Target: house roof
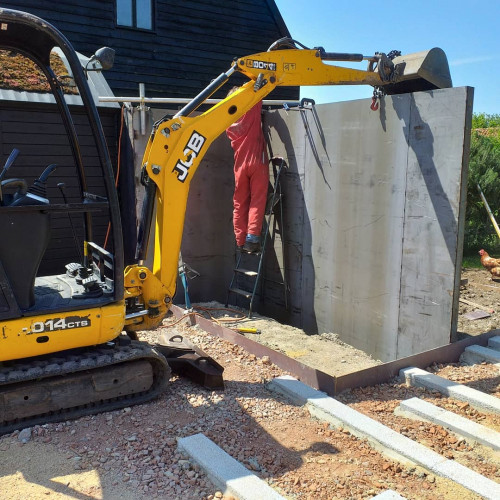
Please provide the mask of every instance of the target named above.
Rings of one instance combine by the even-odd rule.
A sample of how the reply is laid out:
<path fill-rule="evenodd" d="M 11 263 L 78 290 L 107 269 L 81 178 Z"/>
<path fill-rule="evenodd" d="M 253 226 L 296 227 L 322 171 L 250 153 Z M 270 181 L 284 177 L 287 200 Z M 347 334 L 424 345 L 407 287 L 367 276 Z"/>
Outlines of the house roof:
<path fill-rule="evenodd" d="M 269 8 L 273 16 L 278 27 L 284 36 L 291 36 L 289 31 L 274 0 L 266 0 Z"/>
<path fill-rule="evenodd" d="M 3 69 L 0 73 L 0 100 L 40 103 L 56 103 L 51 91 L 45 76 L 32 60 L 26 57 L 8 50 L 0 50 L 0 65 Z M 55 48 L 51 54 L 51 66 L 62 83 L 66 101 L 68 105 L 83 105 L 76 86 L 73 82 L 71 71 L 64 55 L 59 49 Z M 116 103 L 100 103 L 98 97 L 110 97 L 114 95 L 101 72 L 91 71 L 88 74 L 88 82 L 92 95 L 97 106 L 115 108 L 120 106 Z M 78 53 L 78 55 L 83 67 L 90 59 Z"/>

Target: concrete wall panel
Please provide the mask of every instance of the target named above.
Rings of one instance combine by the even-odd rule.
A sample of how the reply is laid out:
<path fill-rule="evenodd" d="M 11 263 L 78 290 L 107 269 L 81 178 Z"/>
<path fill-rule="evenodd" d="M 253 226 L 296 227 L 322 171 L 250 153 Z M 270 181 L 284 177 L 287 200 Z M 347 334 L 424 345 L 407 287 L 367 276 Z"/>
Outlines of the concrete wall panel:
<path fill-rule="evenodd" d="M 304 204 L 302 240 L 302 273 L 301 288 L 295 292 L 302 306 L 301 326 L 308 331 L 332 331 L 340 334 L 343 340 L 384 360 L 394 359 L 449 343 L 457 299 L 457 264 L 461 259 L 461 228 L 463 224 L 466 135 L 472 98 L 470 89 L 461 88 L 439 91 L 386 97 L 377 113 L 372 111 L 367 100 L 316 106 L 314 110 L 286 114 L 278 110 L 294 140 L 306 147 L 294 150 L 293 162 L 304 175 L 301 179 L 303 192 L 299 198 Z M 273 146 L 274 152 L 286 156 L 289 148 L 285 144 Z M 286 134 L 276 132 L 280 139 Z"/>
<path fill-rule="evenodd" d="M 407 191 L 405 207 L 405 227 L 403 243 L 400 307 L 397 354 L 398 358 L 435 347 L 437 338 L 442 345 L 449 340 L 450 333 L 456 326 L 456 321 L 465 208 L 465 193 L 467 168 L 464 150 L 468 151 L 468 137 L 465 133 L 470 127 L 472 96 L 468 96 L 468 88 L 460 88 L 447 91 L 417 93 L 410 96 L 411 115 L 410 122 L 403 123 L 408 132 L 408 147 Z"/>
<path fill-rule="evenodd" d="M 288 166 L 282 177 L 284 226 L 267 252 L 264 276 L 273 282 L 264 282 L 262 302 L 256 301 L 254 309 L 300 327 L 309 332 L 336 332 L 345 341 L 385 361 L 406 356 L 448 343 L 456 324 L 465 203 L 466 179 L 472 98 L 472 88 L 458 88 L 385 97 L 378 111 L 370 110 L 370 99 L 315 106 L 312 110 L 268 111 L 265 117 L 265 127 L 271 155 L 284 157 Z M 182 249 L 183 259 L 203 275 L 190 283 L 190 295 L 193 302 L 215 300 L 224 302 L 233 267 L 235 248 L 232 227 L 232 152 L 227 139 L 223 136 L 212 145 L 192 182 Z M 289 286 L 287 310 L 282 288 L 274 282 L 285 276 Z M 178 295 L 176 302 L 183 302 L 183 295 Z"/>
<path fill-rule="evenodd" d="M 372 111 L 366 100 L 317 107 L 317 116 L 312 112 L 305 113 L 309 126 L 308 140 L 309 146 L 304 162 L 308 165 L 304 189 L 306 210 L 311 227 L 311 239 L 303 251 L 308 263 L 302 270 L 311 278 L 311 288 L 302 290 L 303 301 L 308 296 L 313 302 L 309 310 L 303 312 L 303 327 L 310 331 L 332 331 L 338 333 L 350 343 L 389 358 L 395 356 L 398 314 L 400 254 L 403 223 L 402 216 L 404 204 L 404 180 L 407 148 L 404 133 L 394 112 L 388 109 L 380 113 Z M 343 332 L 350 332 L 347 338 Z"/>

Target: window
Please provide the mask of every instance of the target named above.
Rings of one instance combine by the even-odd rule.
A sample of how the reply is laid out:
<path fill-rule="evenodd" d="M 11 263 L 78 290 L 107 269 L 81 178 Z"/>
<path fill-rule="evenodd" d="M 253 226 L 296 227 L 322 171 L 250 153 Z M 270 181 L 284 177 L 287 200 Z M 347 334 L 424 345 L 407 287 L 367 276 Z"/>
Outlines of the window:
<path fill-rule="evenodd" d="M 153 29 L 152 9 L 153 10 L 152 4 L 153 0 L 116 0 L 116 19 L 117 25 L 131 27 L 140 29 L 151 30 Z"/>

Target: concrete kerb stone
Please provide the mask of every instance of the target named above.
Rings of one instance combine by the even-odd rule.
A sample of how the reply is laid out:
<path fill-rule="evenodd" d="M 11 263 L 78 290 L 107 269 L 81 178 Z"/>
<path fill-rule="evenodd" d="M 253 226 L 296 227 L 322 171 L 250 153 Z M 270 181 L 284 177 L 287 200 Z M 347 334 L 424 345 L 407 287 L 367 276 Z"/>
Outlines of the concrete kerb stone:
<path fill-rule="evenodd" d="M 405 379 L 408 385 L 423 387 L 437 391 L 449 397 L 469 403 L 473 407 L 482 411 L 496 414 L 500 414 L 500 399 L 456 382 L 451 381 L 418 368 L 412 367 L 400 370 L 400 376 Z"/>
<path fill-rule="evenodd" d="M 463 353 L 460 358 L 460 361 L 467 364 L 472 365 L 484 362 L 493 363 L 500 363 L 500 352 L 494 349 L 478 345 L 473 345 L 465 348 Z"/>
<path fill-rule="evenodd" d="M 178 449 L 190 456 L 206 473 L 215 486 L 221 489 L 225 494 L 229 494 L 240 500 L 255 500 L 256 498 L 270 500 L 283 500 L 284 498 L 275 491 L 269 485 L 247 469 L 204 435 L 201 433 L 178 439 Z"/>
<path fill-rule="evenodd" d="M 495 450 L 500 450 L 500 433 L 447 410 L 441 408 L 421 399 L 415 397 L 402 402 L 395 413 L 406 417 L 429 422 L 440 425 L 465 438 L 485 445 Z"/>
<path fill-rule="evenodd" d="M 444 457 L 422 445 L 402 435 L 382 424 L 358 412 L 321 392 L 311 388 L 290 376 L 283 376 L 274 379 L 268 386 L 270 390 L 281 394 L 297 404 L 305 404 L 312 415 L 331 424 L 336 427 L 343 427 L 349 429 L 351 433 L 361 438 L 367 439 L 373 446 L 385 455 L 400 461 L 416 464 L 439 476 L 449 479 L 482 496 L 487 499 L 492 499 L 500 498 L 500 485 L 491 480 Z"/>
<path fill-rule="evenodd" d="M 500 351 L 500 336 L 495 336 L 488 339 L 488 347 L 495 350 Z"/>
<path fill-rule="evenodd" d="M 383 492 L 371 498 L 373 499 L 370 500 L 406 500 L 406 497 L 404 497 L 400 495 L 396 492 L 392 490 L 387 490 Z"/>

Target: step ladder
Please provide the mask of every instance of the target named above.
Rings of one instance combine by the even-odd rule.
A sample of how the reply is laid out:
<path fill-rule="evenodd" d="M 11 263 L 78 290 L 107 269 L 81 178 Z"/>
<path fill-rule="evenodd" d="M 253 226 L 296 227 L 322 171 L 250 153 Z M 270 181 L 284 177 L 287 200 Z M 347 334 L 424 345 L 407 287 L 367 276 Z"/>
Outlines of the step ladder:
<path fill-rule="evenodd" d="M 281 236 L 282 254 L 284 259 L 284 249 L 282 193 L 280 178 L 283 170 L 287 165 L 283 157 L 273 157 L 270 161 L 273 167 L 274 179 L 273 189 L 269 194 L 261 236 L 261 251 L 253 253 L 238 251 L 235 268 L 233 270 L 233 275 L 227 292 L 226 307 L 228 306 L 231 293 L 243 297 L 249 301 L 248 311 L 248 317 L 251 318 L 254 300 L 260 284 L 262 297 L 262 289 L 266 278 L 262 276 L 267 241 L 274 242 L 276 233 Z M 288 310 L 286 275 L 283 271 L 283 278 L 278 284 L 283 286 L 285 307 Z"/>

